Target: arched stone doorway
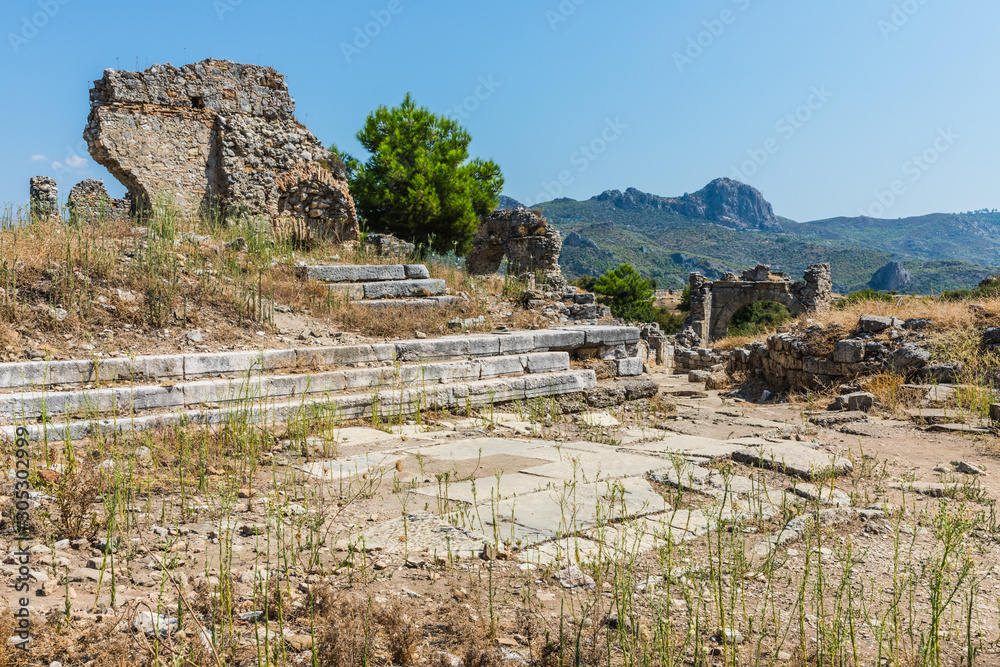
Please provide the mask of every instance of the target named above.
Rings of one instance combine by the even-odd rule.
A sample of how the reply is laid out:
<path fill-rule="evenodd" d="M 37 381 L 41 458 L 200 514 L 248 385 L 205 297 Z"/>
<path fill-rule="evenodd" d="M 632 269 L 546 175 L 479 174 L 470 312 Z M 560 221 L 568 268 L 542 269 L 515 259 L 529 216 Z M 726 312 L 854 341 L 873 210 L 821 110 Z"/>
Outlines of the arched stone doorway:
<path fill-rule="evenodd" d="M 832 301 L 832 282 L 829 264 L 819 264 L 808 267 L 803 281 L 793 282 L 782 273 L 772 273 L 769 266 L 761 265 L 738 276 L 729 272 L 719 281 L 710 281 L 700 274 L 690 274 L 691 310 L 688 323 L 705 343 L 725 337 L 732 317 L 742 308 L 755 302 L 772 301 L 783 305 L 796 315 L 826 309 Z"/>

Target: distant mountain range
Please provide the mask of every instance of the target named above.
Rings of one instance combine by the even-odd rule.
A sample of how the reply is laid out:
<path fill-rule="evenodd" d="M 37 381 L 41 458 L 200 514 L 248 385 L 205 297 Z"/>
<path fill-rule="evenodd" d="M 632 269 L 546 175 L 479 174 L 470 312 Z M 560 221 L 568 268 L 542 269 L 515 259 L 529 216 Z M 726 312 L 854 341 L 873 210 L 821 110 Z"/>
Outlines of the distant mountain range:
<path fill-rule="evenodd" d="M 694 270 L 716 279 L 728 270 L 739 271 L 763 262 L 798 279 L 810 263 L 830 262 L 837 291 L 847 292 L 869 286 L 909 293 L 929 293 L 974 286 L 984 277 L 997 273 L 1000 262 L 1000 211 L 985 211 L 957 214 L 937 214 L 893 220 L 866 218 L 838 218 L 802 223 L 776 216 L 770 203 L 754 187 L 721 177 L 696 193 L 667 198 L 630 188 L 623 192 L 611 189 L 583 202 L 564 198 L 536 205 L 563 234 L 564 242 L 560 263 L 569 278 L 597 274 L 627 262 L 663 287 L 681 288 Z M 504 196 L 500 206 L 518 206 L 516 201 Z"/>

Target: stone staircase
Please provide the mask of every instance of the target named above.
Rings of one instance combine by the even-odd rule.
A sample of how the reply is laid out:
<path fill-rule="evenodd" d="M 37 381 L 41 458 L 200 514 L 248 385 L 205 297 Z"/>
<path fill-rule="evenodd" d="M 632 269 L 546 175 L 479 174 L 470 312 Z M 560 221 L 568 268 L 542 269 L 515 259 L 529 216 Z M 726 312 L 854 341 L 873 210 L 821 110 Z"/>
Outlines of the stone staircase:
<path fill-rule="evenodd" d="M 462 298 L 446 295 L 447 288 L 444 280 L 430 278 L 426 265 L 400 265 L 329 265 L 301 266 L 297 269 L 299 277 L 327 283 L 330 291 L 360 305 L 376 307 L 393 305 L 426 306 L 445 305 L 462 302 Z"/>
<path fill-rule="evenodd" d="M 251 418 L 272 425 L 324 410 L 342 420 L 391 415 L 408 415 L 431 409 L 461 408 L 578 393 L 596 387 L 595 371 L 572 368 L 571 359 L 604 359 L 623 377 L 642 374 L 638 329 L 629 327 L 583 326 L 571 328 L 461 336 L 337 347 L 189 354 L 89 360 L 0 364 L 0 438 L 13 439 L 21 427 L 29 439 L 77 440 L 109 433 L 137 431 L 177 424 L 223 424 Z"/>

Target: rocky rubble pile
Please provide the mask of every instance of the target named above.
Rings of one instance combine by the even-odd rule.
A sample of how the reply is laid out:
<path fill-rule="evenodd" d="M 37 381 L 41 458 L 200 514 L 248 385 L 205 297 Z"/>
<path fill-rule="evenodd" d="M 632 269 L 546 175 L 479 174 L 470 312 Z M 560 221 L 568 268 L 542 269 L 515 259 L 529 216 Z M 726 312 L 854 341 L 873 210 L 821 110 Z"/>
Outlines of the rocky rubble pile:
<path fill-rule="evenodd" d="M 758 378 L 777 389 L 809 389 L 831 386 L 850 378 L 882 372 L 893 372 L 908 377 L 919 377 L 944 382 L 952 381 L 960 370 L 953 365 L 929 366 L 930 356 L 924 345 L 926 338 L 922 332 L 933 322 L 918 319 L 902 320 L 896 317 L 861 316 L 855 331 L 847 332 L 836 326 L 825 328 L 817 324 L 803 329 L 776 334 L 730 353 L 727 371 L 730 375 L 745 373 Z"/>
<path fill-rule="evenodd" d="M 528 289 L 522 295 L 522 300 L 526 308 L 544 315 L 555 323 L 562 323 L 577 321 L 610 320 L 611 316 L 610 308 L 597 303 L 595 294 L 582 291 L 575 287 L 567 286 L 559 290 L 544 291 L 540 289 Z"/>

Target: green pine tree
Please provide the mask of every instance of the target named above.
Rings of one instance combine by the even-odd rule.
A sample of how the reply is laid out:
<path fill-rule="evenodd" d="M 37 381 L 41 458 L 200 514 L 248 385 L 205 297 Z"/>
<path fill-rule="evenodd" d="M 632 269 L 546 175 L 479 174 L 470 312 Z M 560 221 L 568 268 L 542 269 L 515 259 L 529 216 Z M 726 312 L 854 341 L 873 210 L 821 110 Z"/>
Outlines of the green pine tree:
<path fill-rule="evenodd" d="M 359 212 L 370 229 L 393 234 L 439 252 L 452 250 L 463 256 L 470 247 L 481 217 L 493 211 L 498 204 L 504 180 L 497 163 L 477 159 L 469 160 L 468 146 L 471 140 L 469 133 L 456 121 L 432 113 L 424 107 L 418 107 L 408 92 L 401 105 L 392 109 L 382 106 L 370 115 L 356 137 L 371 156 L 364 164 L 347 155 L 341 155 L 349 174 L 351 190 Z"/>

